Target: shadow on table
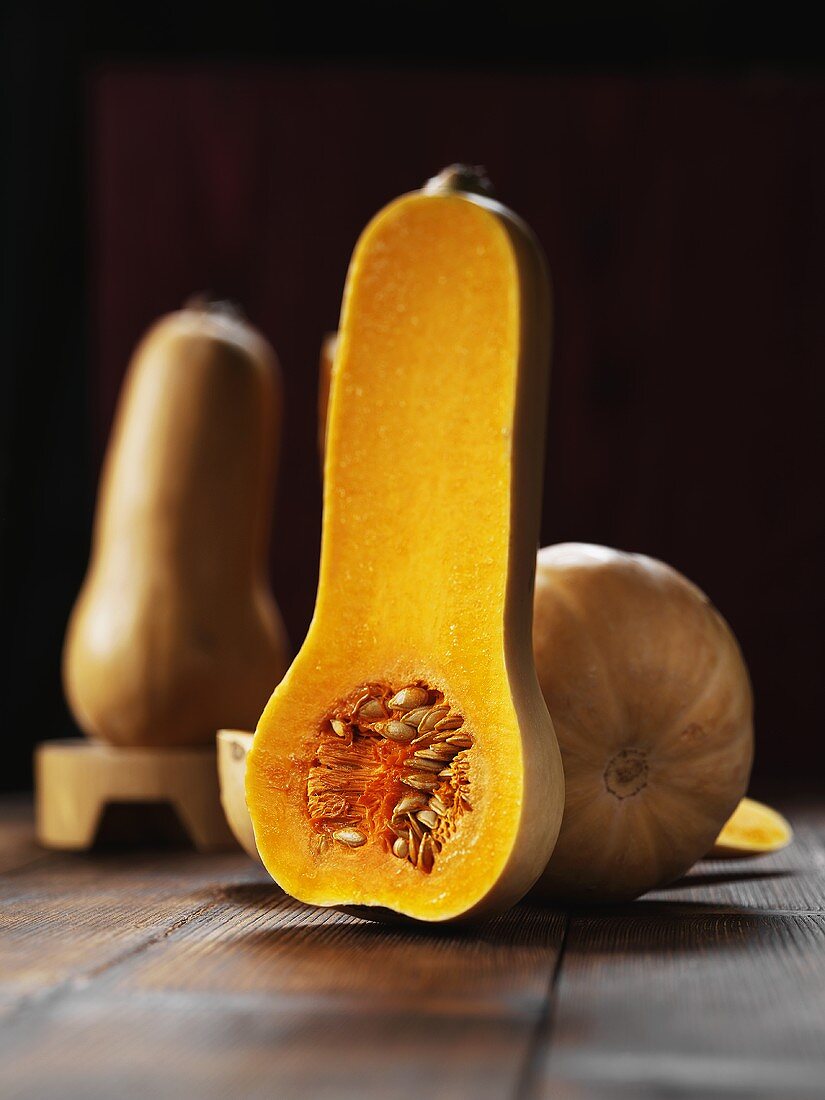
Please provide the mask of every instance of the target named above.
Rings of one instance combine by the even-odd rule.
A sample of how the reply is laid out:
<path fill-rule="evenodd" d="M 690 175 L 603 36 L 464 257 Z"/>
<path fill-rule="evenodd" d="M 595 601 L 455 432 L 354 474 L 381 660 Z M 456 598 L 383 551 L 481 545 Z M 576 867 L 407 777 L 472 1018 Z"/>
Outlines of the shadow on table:
<path fill-rule="evenodd" d="M 452 1015 L 487 1017 L 506 1009 L 508 1013 L 536 1012 L 543 1001 L 562 947 L 567 916 L 563 910 L 521 905 L 496 918 L 471 927 L 415 924 L 409 921 L 380 922 L 333 909 L 307 907 L 265 884 L 240 884 L 223 889 L 224 899 L 238 911 L 221 921 L 220 932 L 210 945 L 210 963 L 224 967 L 247 989 L 260 989 L 284 994 L 356 997 L 367 1012 L 396 1011 L 409 1013 L 411 1022 L 417 1016 Z"/>
<path fill-rule="evenodd" d="M 759 906 L 727 899 L 659 898 L 658 894 L 754 882 L 766 882 L 792 878 L 800 872 L 793 869 L 764 869 L 720 870 L 688 874 L 636 900 L 620 903 L 570 903 L 551 903 L 529 896 L 509 912 L 482 922 L 460 922 L 444 925 L 429 925 L 414 921 L 390 910 L 348 906 L 333 910 L 311 907 L 292 899 L 271 882 L 244 884 L 224 887 L 223 894 L 228 900 L 247 909 L 291 910 L 290 927 L 327 924 L 331 913 L 338 915 L 337 928 L 346 917 L 359 919 L 358 926 L 385 932 L 390 928 L 426 940 L 452 938 L 469 934 L 476 940 L 514 943 L 536 934 L 537 926 L 566 920 L 571 914 L 620 915 L 662 914 L 733 913 L 759 915 Z"/>
<path fill-rule="evenodd" d="M 657 892 L 682 889 L 686 890 L 698 887 L 734 884 L 745 882 L 787 878 L 794 876 L 802 872 L 792 868 L 776 869 L 729 870 L 711 871 L 684 876 L 666 885 L 657 888 Z"/>
<path fill-rule="evenodd" d="M 475 928 L 450 929 L 391 926 L 340 917 L 316 923 L 310 910 L 292 924 L 249 928 L 210 948 L 213 964 L 221 952 L 233 975 L 244 974 L 244 986 L 292 995 L 312 994 L 327 997 L 355 997 L 371 1013 L 414 1007 L 409 1020 L 443 1013 L 484 1017 L 509 1004 L 509 1012 L 535 1012 L 542 1002 L 561 958 L 574 956 L 602 960 L 614 957 L 679 957 L 714 954 L 734 956 L 782 939 L 783 929 L 761 915 L 645 902 L 619 907 L 563 912 L 518 905 L 505 920 L 490 921 Z"/>
<path fill-rule="evenodd" d="M 475 942 L 519 944 L 525 942 L 538 942 L 559 934 L 566 917 L 566 909 L 560 905 L 542 905 L 531 901 L 523 902 L 500 916 L 479 922 L 459 922 L 448 924 L 430 924 L 414 921 L 390 910 L 348 906 L 334 909 L 308 906 L 286 895 L 273 883 L 253 883 L 226 887 L 221 891 L 225 897 L 245 909 L 268 910 L 278 916 L 279 928 L 335 928 L 363 929 L 369 934 L 401 933 L 415 940 L 426 942 L 467 938 L 468 933 Z"/>
<path fill-rule="evenodd" d="M 417 990 L 419 994 L 453 980 L 482 999 L 505 984 L 530 983 L 533 972 L 551 973 L 565 940 L 588 938 L 587 952 L 641 955 L 664 948 L 675 954 L 712 951 L 738 951 L 757 941 L 764 942 L 780 934 L 778 917 L 743 905 L 651 897 L 621 904 L 561 907 L 524 902 L 499 917 L 474 925 L 427 926 L 393 915 L 387 920 L 364 919 L 363 914 L 304 906 L 266 883 L 227 887 L 224 895 L 254 920 L 233 935 L 232 951 L 263 967 L 287 965 L 299 987 L 306 983 L 338 992 Z M 792 871 L 721 871 L 672 884 L 716 885 L 727 881 L 790 876 Z"/>

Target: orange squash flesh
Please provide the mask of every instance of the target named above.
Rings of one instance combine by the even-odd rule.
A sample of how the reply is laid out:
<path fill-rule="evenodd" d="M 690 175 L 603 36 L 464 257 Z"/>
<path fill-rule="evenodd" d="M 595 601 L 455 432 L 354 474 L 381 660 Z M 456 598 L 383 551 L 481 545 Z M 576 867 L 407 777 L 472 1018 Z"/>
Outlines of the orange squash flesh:
<path fill-rule="evenodd" d="M 504 908 L 522 896 L 543 869 L 553 849 L 563 803 L 563 781 L 553 728 L 536 679 L 531 650 L 532 586 L 539 515 L 542 439 L 549 353 L 549 292 L 542 259 L 525 226 L 492 200 L 446 189 L 403 196 L 376 215 L 356 246 L 347 281 L 327 427 L 322 555 L 315 613 L 305 644 L 260 719 L 247 769 L 247 798 L 261 860 L 283 888 L 301 900 L 320 905 L 374 905 L 423 920 L 444 921 Z M 421 688 L 431 706 L 442 698 L 463 720 L 461 732 L 472 746 L 462 751 L 472 808 L 460 815 L 429 868 L 394 857 L 380 806 L 410 791 L 398 782 L 399 769 L 412 748 L 356 740 L 358 750 L 381 756 L 386 775 L 355 810 L 366 841 L 353 848 L 336 840 L 330 823 L 309 820 L 307 778 L 318 765 L 319 744 L 331 745 L 330 717 L 351 719 L 365 684 L 388 696 L 409 684 Z"/>
<path fill-rule="evenodd" d="M 749 798 L 743 798 L 719 834 L 707 858 L 714 859 L 726 859 L 750 857 L 778 851 L 790 844 L 793 838 L 793 832 L 789 823 L 780 813 L 765 804 Z"/>

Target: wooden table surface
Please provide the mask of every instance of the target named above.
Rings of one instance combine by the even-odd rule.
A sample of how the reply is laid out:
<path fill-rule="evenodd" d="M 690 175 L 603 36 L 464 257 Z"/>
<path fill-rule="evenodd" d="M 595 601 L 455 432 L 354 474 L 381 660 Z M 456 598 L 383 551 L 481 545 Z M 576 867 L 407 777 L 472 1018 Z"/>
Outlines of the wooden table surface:
<path fill-rule="evenodd" d="M 385 927 L 333 911 L 309 909 L 285 896 L 242 853 L 206 857 L 183 851 L 50 855 L 34 845 L 29 806 L 7 801 L 0 815 L 0 867 L 3 901 L 0 923 L 0 1093 L 5 1098 L 251 1097 L 413 1100 L 506 1098 L 677 1097 L 768 1098 L 825 1097 L 825 811 L 806 809 L 790 814 L 798 836 L 788 851 L 758 861 L 701 863 L 688 878 L 632 904 L 601 909 L 521 907 L 472 931 Z"/>

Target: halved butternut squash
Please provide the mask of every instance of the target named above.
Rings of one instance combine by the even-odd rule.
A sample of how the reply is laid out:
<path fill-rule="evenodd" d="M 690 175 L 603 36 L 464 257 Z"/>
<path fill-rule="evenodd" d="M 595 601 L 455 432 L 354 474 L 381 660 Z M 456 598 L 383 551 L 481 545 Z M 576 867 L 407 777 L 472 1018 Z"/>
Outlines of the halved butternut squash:
<path fill-rule="evenodd" d="M 749 798 L 743 798 L 719 834 L 707 858 L 714 859 L 728 859 L 749 857 L 776 852 L 789 845 L 793 838 L 793 832 L 789 823 L 779 812 L 760 802 Z"/>
<path fill-rule="evenodd" d="M 347 281 L 326 433 L 322 554 L 315 614 L 305 643 L 260 719 L 248 763 L 246 789 L 258 851 L 271 874 L 289 894 L 312 904 L 373 906 L 431 922 L 458 919 L 507 907 L 525 893 L 546 864 L 555 842 L 563 803 L 563 781 L 555 735 L 535 674 L 531 646 L 532 589 L 538 528 L 550 331 L 549 287 L 542 257 L 526 226 L 497 202 L 466 190 L 472 179 L 452 169 L 426 187 L 393 202 L 370 223 L 356 246 Z"/>

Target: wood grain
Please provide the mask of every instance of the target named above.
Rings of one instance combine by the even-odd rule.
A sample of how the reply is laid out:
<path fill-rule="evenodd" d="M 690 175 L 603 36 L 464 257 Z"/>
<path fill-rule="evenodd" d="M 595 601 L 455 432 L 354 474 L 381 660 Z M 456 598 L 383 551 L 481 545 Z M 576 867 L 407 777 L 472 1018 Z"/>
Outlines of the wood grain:
<path fill-rule="evenodd" d="M 310 913 L 284 898 L 269 905 L 254 893 L 228 898 L 223 907 L 204 911 L 139 954 L 122 961 L 90 987 L 58 999 L 8 1030 L 15 1051 L 16 1079 L 35 1095 L 45 1094 L 79 1058 L 84 1066 L 82 1095 L 106 1097 L 129 1090 L 129 1082 L 151 1082 L 150 1095 L 322 1097 L 377 1096 L 402 1099 L 419 1095 L 425 1077 L 429 1094 L 438 1097 L 498 1097 L 512 1094 L 545 1000 L 561 922 L 543 913 L 516 915 L 472 936 L 385 929 L 336 913 Z"/>
<path fill-rule="evenodd" d="M 200 857 L 179 852 L 136 855 L 54 856 L 6 885 L 4 955 L 0 961 L 0 993 L 7 1012 L 0 1045 L 0 1066 L 12 1095 L 44 1096 L 59 1088 L 61 1096 L 110 1097 L 115 1094 L 227 1096 L 418 1096 L 425 1061 L 432 1095 L 439 1097 L 497 1097 L 514 1092 L 546 1002 L 566 919 L 560 912 L 521 908 L 470 932 L 374 924 L 336 911 L 309 909 L 284 896 L 246 857 Z"/>
<path fill-rule="evenodd" d="M 30 863 L 45 858 L 45 853 L 35 842 L 32 825 L 32 813 L 30 800 L 20 796 L 4 796 L 2 800 L 2 816 L 0 816 L 0 874 L 8 874 Z"/>
<path fill-rule="evenodd" d="M 703 860 L 694 867 L 688 875 L 665 888 L 646 895 L 645 901 L 689 902 L 714 906 L 736 906 L 765 911 L 825 912 L 825 809 L 818 805 L 799 806 L 793 813 L 794 837 L 790 846 L 770 856 L 751 859 L 717 860 Z"/>
<path fill-rule="evenodd" d="M 809 813 L 805 820 L 796 820 L 797 840 L 791 848 L 761 861 L 703 861 L 683 880 L 630 905 L 572 913 L 556 1000 L 555 1030 L 546 1036 L 532 1073 L 536 1094 L 544 1097 L 589 1096 L 607 1097 L 686 1096 L 729 1097 L 821 1097 L 825 1092 L 825 855 L 821 814 Z"/>
<path fill-rule="evenodd" d="M 183 851 L 50 855 L 33 861 L 19 813 L 0 822 L 0 853 L 7 852 L 0 950 L 0 1095 L 25 1098 L 238 1097 L 421 1100 L 638 1097 L 811 1098 L 821 1096 L 825 1070 L 825 943 L 823 814 L 811 810 L 792 819 L 799 839 L 789 850 L 762 861 L 699 864 L 687 879 L 631 905 L 564 911 L 523 906 L 479 927 L 461 930 L 374 924 L 334 910 L 310 909 L 285 896 L 244 855 L 202 856 Z"/>
<path fill-rule="evenodd" d="M 235 877 L 239 883 L 260 873 L 242 856 L 216 856 L 206 860 L 190 853 L 136 854 L 97 854 L 91 855 L 49 856 L 3 881 L 0 895 L 3 904 L 2 935 L 0 942 L 0 995 L 27 997 L 70 980 L 81 980 L 190 918 L 197 911 L 215 903 L 215 878 Z"/>

